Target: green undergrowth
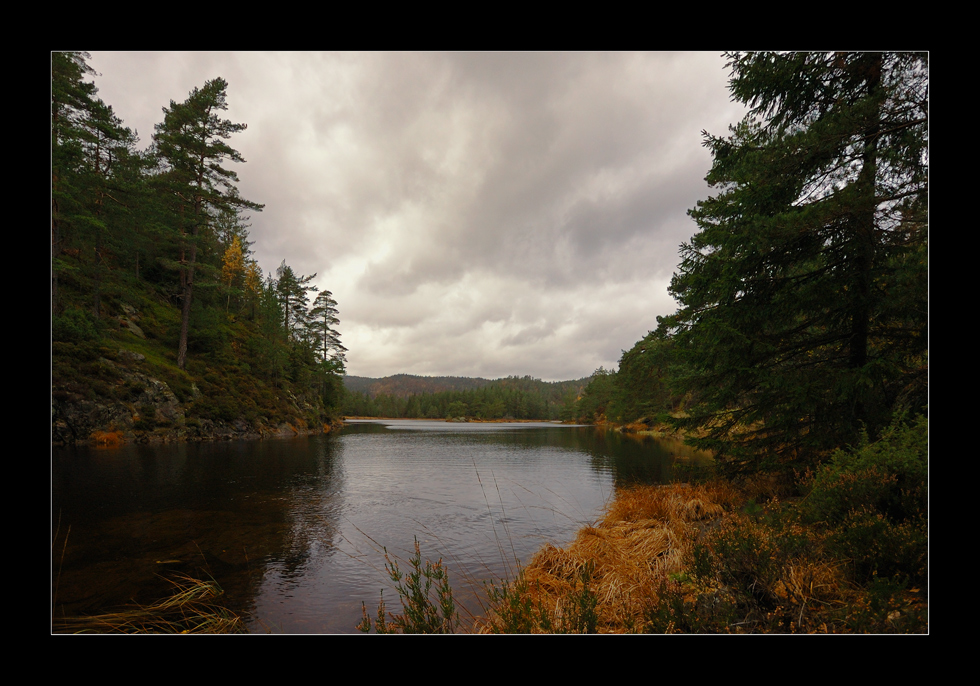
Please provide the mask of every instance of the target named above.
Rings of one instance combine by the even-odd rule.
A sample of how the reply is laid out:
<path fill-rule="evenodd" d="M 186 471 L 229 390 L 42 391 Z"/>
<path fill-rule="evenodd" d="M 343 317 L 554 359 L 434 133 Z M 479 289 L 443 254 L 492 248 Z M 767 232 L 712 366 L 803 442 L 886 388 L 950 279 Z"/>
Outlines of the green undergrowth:
<path fill-rule="evenodd" d="M 666 582 L 648 611 L 649 630 L 659 632 L 760 633 L 925 633 L 928 629 L 928 421 L 923 415 L 910 421 L 896 420 L 881 439 L 871 444 L 866 438 L 852 449 L 836 451 L 826 464 L 798 479 L 793 487 L 802 490 L 802 499 L 783 501 L 776 496 L 761 504 L 754 500 L 693 543 L 688 552 L 686 579 Z"/>
<path fill-rule="evenodd" d="M 597 634 L 599 618 L 596 611 L 598 598 L 590 583 L 594 565 L 587 565 L 579 571 L 572 590 L 554 610 L 547 606 L 531 592 L 530 584 L 522 570 L 514 582 L 498 584 L 492 581 L 485 585 L 489 604 L 493 615 L 491 620 L 483 623 L 487 634 L 526 634 L 537 633 L 560 634 Z"/>

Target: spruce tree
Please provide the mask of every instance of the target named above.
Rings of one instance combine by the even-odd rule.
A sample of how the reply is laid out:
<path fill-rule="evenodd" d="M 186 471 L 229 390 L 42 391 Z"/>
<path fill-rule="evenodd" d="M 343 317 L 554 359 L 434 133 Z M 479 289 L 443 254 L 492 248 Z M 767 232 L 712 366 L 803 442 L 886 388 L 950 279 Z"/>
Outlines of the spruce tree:
<path fill-rule="evenodd" d="M 741 53 L 728 55 L 733 98 L 750 106 L 750 112 L 725 138 L 703 134 L 715 160 L 706 180 L 718 192 L 690 211 L 700 230 L 681 250 L 682 262 L 669 287 L 681 309 L 660 321 L 690 365 L 685 385 L 701 400 L 678 425 L 701 432 L 695 443 L 714 450 L 732 467 L 758 467 L 789 459 L 814 458 L 856 438 L 863 426 L 873 435 L 887 424 L 897 404 L 920 410 L 925 398 L 927 319 L 928 65 L 926 55 L 906 53 Z"/>

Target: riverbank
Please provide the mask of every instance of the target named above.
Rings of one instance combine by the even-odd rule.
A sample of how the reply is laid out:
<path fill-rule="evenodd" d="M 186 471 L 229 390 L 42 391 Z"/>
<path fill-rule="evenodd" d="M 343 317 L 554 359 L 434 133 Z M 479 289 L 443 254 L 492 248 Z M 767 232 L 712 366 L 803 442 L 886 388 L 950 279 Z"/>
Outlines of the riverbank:
<path fill-rule="evenodd" d="M 799 480 L 760 474 L 737 481 L 715 480 L 706 483 L 635 487 L 618 491 L 600 522 L 582 529 L 566 549 L 548 545 L 535 554 L 513 584 L 491 587 L 491 611 L 473 627 L 477 633 L 928 633 L 926 479 L 926 423 L 924 418 L 914 426 L 898 429 L 881 442 L 838 455 L 816 473 Z"/>
<path fill-rule="evenodd" d="M 650 606 L 673 577 L 683 574 L 692 544 L 702 531 L 716 525 L 726 512 L 735 509 L 740 498 L 736 490 L 723 483 L 707 485 L 678 484 L 663 486 L 644 486 L 618 491 L 600 521 L 579 531 L 574 541 L 564 549 L 548 544 L 530 559 L 516 584 L 492 591 L 493 610 L 475 627 L 476 633 L 643 633 L 653 628 L 646 616 Z"/>

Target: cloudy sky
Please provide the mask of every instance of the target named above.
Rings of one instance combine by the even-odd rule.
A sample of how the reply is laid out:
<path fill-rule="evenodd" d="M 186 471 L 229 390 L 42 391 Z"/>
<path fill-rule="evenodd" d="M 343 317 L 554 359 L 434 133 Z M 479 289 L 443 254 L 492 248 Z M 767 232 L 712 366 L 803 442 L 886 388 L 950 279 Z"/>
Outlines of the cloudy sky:
<path fill-rule="evenodd" d="M 193 88 L 221 75 L 228 83 L 226 118 L 249 127 L 228 141 L 248 162 L 236 165 L 241 196 L 266 206 L 250 220 L 254 255 L 267 275 L 284 260 L 300 275 L 317 274 L 313 282 L 338 300 L 349 374 L 378 377 L 397 373 L 497 377 L 517 374 L 555 381 L 589 376 L 597 367 L 615 368 L 622 353 L 656 325 L 656 316 L 676 309 L 666 289 L 678 261 L 678 248 L 697 228 L 685 212 L 709 192 L 703 179 L 711 164 L 700 131 L 723 135 L 744 111 L 730 101 L 724 60 L 719 53 L 527 53 L 91 52 L 99 95 L 147 146 L 170 101 L 183 102 Z"/>

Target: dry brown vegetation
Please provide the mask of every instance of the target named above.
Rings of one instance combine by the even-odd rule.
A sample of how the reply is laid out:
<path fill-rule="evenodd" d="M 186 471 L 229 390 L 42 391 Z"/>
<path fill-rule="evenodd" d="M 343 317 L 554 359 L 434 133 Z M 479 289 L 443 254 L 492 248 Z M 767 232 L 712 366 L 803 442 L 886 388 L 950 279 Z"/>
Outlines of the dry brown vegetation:
<path fill-rule="evenodd" d="M 789 486 L 772 477 L 760 475 L 735 485 L 723 480 L 701 485 L 640 486 L 619 491 L 602 521 L 582 529 L 567 549 L 548 545 L 531 558 L 514 583 L 488 587 L 492 609 L 476 628 L 479 633 L 917 633 L 928 631 L 926 601 L 915 577 L 856 579 L 851 561 L 829 552 L 826 542 L 834 533 L 800 519 L 797 498 L 786 498 Z"/>
<path fill-rule="evenodd" d="M 90 442 L 97 447 L 116 447 L 124 442 L 124 437 L 121 431 L 115 430 L 106 432 L 100 430 L 92 433 L 90 437 Z"/>
<path fill-rule="evenodd" d="M 586 589 L 595 597 L 595 628 L 601 633 L 616 633 L 643 630 L 645 622 L 643 618 L 650 601 L 670 575 L 683 572 L 688 545 L 707 526 L 735 507 L 740 495 L 730 486 L 720 482 L 706 485 L 639 486 L 619 492 L 602 521 L 582 529 L 572 544 L 565 549 L 549 545 L 537 553 L 523 570 L 519 585 L 523 590 L 524 598 L 538 615 L 546 614 L 550 620 L 534 628 L 536 632 L 574 629 L 572 615 L 582 610 L 575 605 Z M 482 634 L 507 630 L 506 607 L 497 607 L 479 629 Z"/>
<path fill-rule="evenodd" d="M 174 586 L 174 593 L 169 597 L 145 606 L 135 606 L 106 614 L 55 619 L 52 629 L 57 633 L 156 633 L 179 634 L 204 633 L 244 633 L 246 624 L 241 617 L 217 604 L 217 599 L 224 593 L 216 582 L 183 577 L 169 580 Z"/>

